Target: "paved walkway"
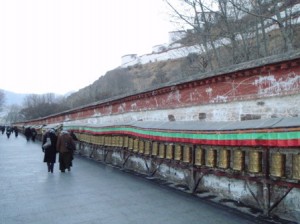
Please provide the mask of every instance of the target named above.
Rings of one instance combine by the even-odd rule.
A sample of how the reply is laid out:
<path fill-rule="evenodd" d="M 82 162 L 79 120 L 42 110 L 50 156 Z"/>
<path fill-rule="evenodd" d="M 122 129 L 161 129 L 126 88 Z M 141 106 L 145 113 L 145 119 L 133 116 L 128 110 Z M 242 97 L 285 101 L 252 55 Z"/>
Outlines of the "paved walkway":
<path fill-rule="evenodd" d="M 21 134 L 17 139 L 12 135 L 9 140 L 5 135 L 0 135 L 0 224 L 7 224 L 50 224 L 54 223 L 81 224 L 159 224 L 163 223 L 170 224 L 193 224 L 197 223 L 206 224 L 264 223 L 242 215 L 231 209 L 227 209 L 223 207 L 152 182 L 148 180 L 79 156 L 75 158 L 74 165 L 72 172 L 60 173 L 56 162 L 53 174 L 47 172 L 46 164 L 42 162 L 43 154 L 39 142 L 27 142 Z"/>

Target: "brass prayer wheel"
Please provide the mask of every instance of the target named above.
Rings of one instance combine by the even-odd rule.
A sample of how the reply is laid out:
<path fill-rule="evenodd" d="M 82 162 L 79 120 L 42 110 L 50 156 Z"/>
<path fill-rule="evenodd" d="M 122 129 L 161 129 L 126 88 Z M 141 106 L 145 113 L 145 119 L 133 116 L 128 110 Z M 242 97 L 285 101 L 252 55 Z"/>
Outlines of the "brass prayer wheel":
<path fill-rule="evenodd" d="M 166 150 L 166 159 L 173 159 L 173 144 L 168 144 Z"/>
<path fill-rule="evenodd" d="M 146 155 L 150 155 L 150 142 L 149 141 L 145 141 L 145 147 L 144 154 Z"/>
<path fill-rule="evenodd" d="M 139 153 L 143 154 L 144 152 L 144 141 L 143 140 L 139 140 L 138 146 L 139 144 L 139 149 L 138 153 Z"/>
<path fill-rule="evenodd" d="M 79 141 L 82 141 L 82 134 L 78 133 L 76 135 Z"/>
<path fill-rule="evenodd" d="M 124 137 L 123 136 L 119 136 L 119 137 L 118 141 L 119 139 L 118 143 L 118 147 L 123 147 L 124 139 Z"/>
<path fill-rule="evenodd" d="M 134 139 L 133 146 L 133 152 L 137 153 L 139 150 L 139 139 Z"/>
<path fill-rule="evenodd" d="M 128 148 L 129 150 L 133 150 L 133 140 L 134 139 L 130 138 L 128 140 Z"/>
<path fill-rule="evenodd" d="M 93 135 L 91 138 L 91 140 L 93 144 L 97 144 L 98 143 L 97 140 L 98 140 L 96 135 Z"/>
<path fill-rule="evenodd" d="M 300 180 L 300 154 L 296 154 L 298 155 L 293 155 L 292 168 L 292 173 L 293 179 L 295 179 Z"/>
<path fill-rule="evenodd" d="M 153 142 L 152 147 L 152 156 L 157 156 L 158 154 L 158 143 L 157 142 Z"/>
<path fill-rule="evenodd" d="M 84 141 L 84 134 L 80 134 L 80 141 Z"/>
<path fill-rule="evenodd" d="M 184 145 L 183 150 L 183 162 L 188 163 L 192 162 L 191 161 L 191 146 L 189 145 Z"/>
<path fill-rule="evenodd" d="M 111 139 L 111 146 L 116 146 L 116 136 L 112 136 Z"/>
<path fill-rule="evenodd" d="M 102 135 L 103 136 L 99 136 L 99 143 L 100 145 L 104 145 L 104 136 Z"/>
<path fill-rule="evenodd" d="M 87 134 L 83 134 L 83 140 L 86 142 L 88 142 L 88 135 Z"/>
<path fill-rule="evenodd" d="M 195 164 L 196 166 L 200 166 L 204 165 L 204 154 L 205 156 L 204 152 L 204 148 L 203 150 L 200 146 L 197 146 L 195 150 Z"/>
<path fill-rule="evenodd" d="M 93 144 L 98 144 L 98 136 L 94 135 L 93 138 Z"/>
<path fill-rule="evenodd" d="M 245 152 L 241 150 L 234 150 L 233 153 L 233 170 L 239 171 L 243 171 L 245 166 Z"/>
<path fill-rule="evenodd" d="M 215 150 L 211 148 L 207 150 L 206 153 L 206 166 L 209 167 L 215 167 L 216 165 L 216 154 L 217 156 L 216 150 Z"/>
<path fill-rule="evenodd" d="M 220 149 L 219 154 L 219 164 L 218 164 L 220 168 L 227 169 L 229 168 L 230 164 L 230 151 L 225 149 Z"/>
<path fill-rule="evenodd" d="M 176 144 L 175 147 L 174 159 L 178 161 L 182 159 L 182 146 L 180 144 Z"/>
<path fill-rule="evenodd" d="M 283 177 L 285 172 L 285 155 L 280 153 L 275 153 L 271 154 L 271 170 L 270 172 L 272 176 L 279 177 Z"/>
<path fill-rule="evenodd" d="M 112 136 L 108 136 L 108 146 L 112 146 Z"/>
<path fill-rule="evenodd" d="M 262 171 L 262 153 L 258 151 L 250 151 L 249 154 L 249 168 L 248 166 L 249 172 L 255 173 L 258 173 Z"/>
<path fill-rule="evenodd" d="M 115 147 L 119 147 L 119 136 L 115 136 Z"/>
<path fill-rule="evenodd" d="M 93 144 L 95 143 L 94 138 L 94 136 L 92 134 L 90 137 L 90 143 Z"/>
<path fill-rule="evenodd" d="M 159 146 L 159 153 L 158 158 L 165 158 L 165 144 L 164 143 L 160 143 Z"/>
<path fill-rule="evenodd" d="M 127 136 L 126 135 L 123 139 L 123 146 L 126 148 L 130 147 L 129 146 L 129 137 Z"/>

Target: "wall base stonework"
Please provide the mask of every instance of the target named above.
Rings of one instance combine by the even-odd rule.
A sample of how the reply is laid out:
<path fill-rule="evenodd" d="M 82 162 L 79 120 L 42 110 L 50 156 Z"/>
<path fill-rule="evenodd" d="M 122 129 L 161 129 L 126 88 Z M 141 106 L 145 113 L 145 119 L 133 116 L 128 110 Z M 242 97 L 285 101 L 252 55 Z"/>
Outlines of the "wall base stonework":
<path fill-rule="evenodd" d="M 266 209 L 264 190 L 265 185 L 254 181 L 250 181 L 246 179 L 239 179 L 202 172 L 191 167 L 177 164 L 169 161 L 158 160 L 150 157 L 144 157 L 127 152 L 118 148 L 108 147 L 102 147 L 78 141 L 76 153 L 82 156 L 87 157 L 105 164 L 110 165 L 122 170 L 126 170 L 137 174 L 142 175 L 146 178 L 183 191 L 187 193 L 191 193 L 201 198 L 209 198 L 215 202 L 237 209 L 255 216 L 264 215 L 263 210 Z M 281 199 L 289 188 L 277 186 L 272 186 L 271 192 L 272 196 L 270 206 L 278 203 L 277 207 L 271 208 L 272 212 L 271 216 L 276 215 L 292 221 L 299 220 L 300 214 L 300 189 L 292 189 L 286 197 Z M 282 199 L 280 203 L 277 202 Z"/>

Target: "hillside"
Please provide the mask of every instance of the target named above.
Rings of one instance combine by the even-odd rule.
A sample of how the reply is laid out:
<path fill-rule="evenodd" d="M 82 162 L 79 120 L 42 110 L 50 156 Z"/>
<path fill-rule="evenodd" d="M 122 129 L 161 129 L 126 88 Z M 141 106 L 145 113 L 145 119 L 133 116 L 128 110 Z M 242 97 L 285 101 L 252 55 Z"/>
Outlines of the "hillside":
<path fill-rule="evenodd" d="M 139 64 L 125 68 L 117 68 L 108 72 L 93 83 L 72 94 L 67 98 L 70 108 L 78 107 L 95 102 L 117 96 L 131 93 L 144 91 L 148 89 L 163 85 L 166 83 L 178 80 L 183 80 L 196 75 L 200 76 L 206 72 L 217 70 L 260 58 L 259 56 L 251 55 L 247 58 L 240 58 L 235 63 L 228 59 L 228 48 L 224 47 L 218 50 L 223 62 L 219 65 L 218 65 L 215 58 L 211 57 L 212 68 L 208 66 L 207 55 L 203 54 L 199 55 L 192 53 L 185 57 L 173 60 L 153 62 L 146 64 Z M 277 47 L 281 42 L 278 31 L 274 31 L 269 34 L 271 37 L 269 45 L 270 52 L 276 51 Z M 300 30 L 298 25 L 295 28 L 293 45 L 296 50 L 300 48 L 299 44 L 296 40 L 300 39 Z M 183 41 L 191 42 L 186 39 L 194 37 L 188 36 Z M 284 52 L 280 52 L 276 55 L 280 55 Z"/>

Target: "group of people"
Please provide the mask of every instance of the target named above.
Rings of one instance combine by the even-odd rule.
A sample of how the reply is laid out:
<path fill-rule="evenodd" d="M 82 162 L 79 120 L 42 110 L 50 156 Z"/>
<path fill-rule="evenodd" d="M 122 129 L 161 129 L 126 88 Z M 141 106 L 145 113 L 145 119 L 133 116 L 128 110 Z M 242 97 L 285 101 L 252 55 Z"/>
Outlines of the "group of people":
<path fill-rule="evenodd" d="M 44 162 L 47 163 L 48 171 L 49 172 L 53 173 L 54 165 L 56 161 L 56 154 L 59 153 L 59 168 L 61 172 L 65 172 L 66 170 L 71 171 L 72 163 L 74 157 L 73 156 L 75 149 L 75 141 L 77 140 L 76 136 L 72 133 L 70 133 L 67 131 L 62 131 L 57 135 L 55 130 L 54 129 L 50 129 L 44 134 L 42 142 L 42 149 L 44 153 Z"/>
<path fill-rule="evenodd" d="M 37 134 L 37 132 L 35 128 L 31 127 L 26 127 L 24 133 L 27 140 L 28 142 L 30 139 L 34 142 L 35 141 Z"/>
<path fill-rule="evenodd" d="M 13 132 L 15 133 L 15 137 L 18 137 L 18 128 L 16 127 L 6 126 L 2 125 L 1 127 L 0 125 L 0 129 L 3 136 L 4 132 L 5 134 L 6 132 L 7 138 L 10 138 L 10 136 Z"/>

